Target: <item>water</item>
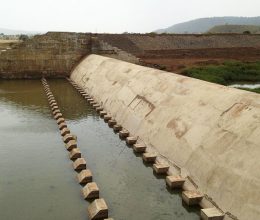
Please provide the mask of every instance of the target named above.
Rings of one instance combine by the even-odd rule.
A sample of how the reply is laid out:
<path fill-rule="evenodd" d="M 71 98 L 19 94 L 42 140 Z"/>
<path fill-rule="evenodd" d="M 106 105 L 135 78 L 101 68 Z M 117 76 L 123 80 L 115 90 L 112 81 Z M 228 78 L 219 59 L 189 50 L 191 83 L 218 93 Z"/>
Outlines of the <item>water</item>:
<path fill-rule="evenodd" d="M 80 187 L 75 178 L 76 174 L 72 168 L 71 162 L 68 158 L 68 154 L 61 139 L 56 122 L 52 118 L 44 92 L 40 81 L 0 81 L 0 141 L 0 215 L 2 220 L 12 220 L 16 219 L 23 220 L 57 220 L 62 219 L 87 220 L 86 209 L 88 203 L 83 200 Z M 184 220 L 199 220 L 198 209 L 189 209 L 182 204 L 180 194 L 176 192 L 169 192 L 165 186 L 165 180 L 153 174 L 152 168 L 143 164 L 140 156 L 134 154 L 131 148 L 127 147 L 118 137 L 91 108 L 66 80 L 49 80 L 50 85 L 71 131 L 78 136 L 78 144 L 87 162 L 88 167 L 93 171 L 94 179 L 100 188 L 101 194 L 108 204 L 110 216 L 117 220 L 173 220 L 177 219 Z"/>
<path fill-rule="evenodd" d="M 68 159 L 65 149 L 58 132 L 56 123 L 51 117 L 47 102 L 40 81 L 0 81 L 0 153 L 1 157 L 0 164 L 0 219 L 5 220 L 12 220 L 16 219 L 23 220 L 55 220 L 59 219 L 68 220 L 74 219 L 79 220 L 86 219 L 86 204 L 82 199 L 80 195 L 80 188 L 77 184 L 75 178 L 75 174 Z"/>
<path fill-rule="evenodd" d="M 246 82 L 244 83 L 237 83 L 230 85 L 229 86 L 229 87 L 236 88 L 252 89 L 256 89 L 260 88 L 260 83 L 250 83 Z"/>

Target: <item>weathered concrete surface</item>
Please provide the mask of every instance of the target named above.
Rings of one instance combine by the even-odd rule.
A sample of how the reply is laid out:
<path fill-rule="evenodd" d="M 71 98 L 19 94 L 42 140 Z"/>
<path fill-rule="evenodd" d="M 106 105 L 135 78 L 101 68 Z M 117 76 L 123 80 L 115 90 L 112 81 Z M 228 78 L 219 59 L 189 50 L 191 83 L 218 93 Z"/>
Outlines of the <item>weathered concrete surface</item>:
<path fill-rule="evenodd" d="M 71 74 L 71 78 L 81 86 L 98 101 L 103 103 L 105 109 L 119 123 L 132 134 L 143 140 L 146 145 L 155 147 L 161 154 L 182 168 L 182 174 L 187 172 L 198 186 L 200 191 L 207 194 L 225 211 L 230 212 L 240 219 L 249 220 L 259 219 L 260 213 L 260 126 L 260 95 L 193 79 L 112 59 L 95 55 L 90 55 L 77 66 Z"/>
<path fill-rule="evenodd" d="M 9 50 L 0 55 L 0 78 L 39 78 L 43 76 L 48 77 L 62 77 L 67 76 L 75 65 L 85 56 L 91 52 L 91 39 L 90 34 L 61 32 L 48 32 L 47 34 L 41 35 L 37 35 L 30 39 L 18 45 L 16 49 Z"/>

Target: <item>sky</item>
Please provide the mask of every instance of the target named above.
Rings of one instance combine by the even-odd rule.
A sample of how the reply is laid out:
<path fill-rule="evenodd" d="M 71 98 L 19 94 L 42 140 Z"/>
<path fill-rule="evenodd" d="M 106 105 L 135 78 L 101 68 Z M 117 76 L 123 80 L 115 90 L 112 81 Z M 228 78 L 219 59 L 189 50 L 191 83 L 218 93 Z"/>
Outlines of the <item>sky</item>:
<path fill-rule="evenodd" d="M 174 24 L 202 17 L 227 16 L 245 16 L 247 17 L 260 16 L 260 0 L 166 0 L 0 0 L 0 28 L 4 28 L 13 29 L 44 32 L 49 31 L 65 31 L 88 32 L 118 33 L 127 32 L 143 33 L 150 32 L 159 29 L 168 27 Z"/>

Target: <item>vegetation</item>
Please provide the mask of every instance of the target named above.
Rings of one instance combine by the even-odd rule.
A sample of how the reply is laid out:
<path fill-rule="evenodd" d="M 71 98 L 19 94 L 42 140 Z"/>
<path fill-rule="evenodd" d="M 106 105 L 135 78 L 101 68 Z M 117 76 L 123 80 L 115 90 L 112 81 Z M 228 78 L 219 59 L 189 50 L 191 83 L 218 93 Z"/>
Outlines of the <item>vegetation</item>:
<path fill-rule="evenodd" d="M 252 25 L 218 25 L 209 30 L 210 33 L 235 33 L 254 34 L 259 34 L 260 32 L 260 26 Z"/>
<path fill-rule="evenodd" d="M 242 82 L 260 82 L 260 62 L 246 63 L 236 61 L 232 62 L 226 62 L 220 65 L 211 65 L 199 67 L 194 67 L 183 70 L 183 74 L 188 76 L 206 81 L 207 81 L 224 85 L 229 85 L 233 83 Z M 260 89 L 246 89 L 250 91 L 259 92 L 260 94 Z"/>
<path fill-rule="evenodd" d="M 30 36 L 26 35 L 23 34 L 19 36 L 19 40 L 20 40 L 24 41 L 29 39 L 29 37 Z"/>

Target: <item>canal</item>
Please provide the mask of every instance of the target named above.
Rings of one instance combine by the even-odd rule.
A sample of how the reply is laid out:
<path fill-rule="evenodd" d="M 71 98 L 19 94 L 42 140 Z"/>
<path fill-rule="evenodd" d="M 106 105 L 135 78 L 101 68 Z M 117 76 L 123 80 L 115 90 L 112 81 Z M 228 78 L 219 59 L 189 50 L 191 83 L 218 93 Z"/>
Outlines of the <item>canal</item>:
<path fill-rule="evenodd" d="M 78 219 L 87 220 L 86 208 L 88 203 L 84 201 L 81 195 L 81 187 L 75 179 L 76 174 L 73 170 L 62 140 L 56 123 L 52 116 L 40 81 L 0 81 L 0 114 L 1 118 L 0 129 L 1 140 L 0 149 L 1 158 L 0 163 L 0 207 L 1 219 L 8 220 L 19 219 L 23 220 L 40 219 Z M 48 80 L 51 89 L 65 118 L 69 128 L 78 138 L 78 145 L 87 163 L 87 167 L 92 171 L 94 179 L 100 189 L 100 196 L 106 200 L 109 208 L 109 215 L 116 220 L 158 220 L 171 220 L 175 219 L 186 220 L 200 220 L 197 208 L 188 208 L 182 203 L 180 193 L 175 191 L 167 191 L 164 178 L 154 175 L 151 167 L 143 164 L 141 157 L 134 154 L 132 149 L 126 146 L 125 142 L 119 139 L 118 135 L 99 117 L 71 85 L 65 80 Z"/>

